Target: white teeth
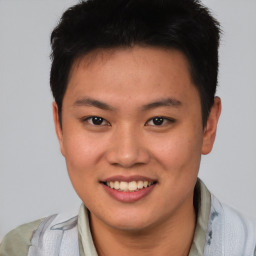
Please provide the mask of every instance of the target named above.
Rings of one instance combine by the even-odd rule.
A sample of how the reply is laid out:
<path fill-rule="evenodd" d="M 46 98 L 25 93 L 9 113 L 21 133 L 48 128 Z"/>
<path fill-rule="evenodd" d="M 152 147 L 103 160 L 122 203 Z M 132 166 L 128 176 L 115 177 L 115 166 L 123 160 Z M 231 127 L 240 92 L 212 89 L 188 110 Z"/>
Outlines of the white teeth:
<path fill-rule="evenodd" d="M 114 184 L 114 189 L 118 190 L 120 187 L 119 181 L 115 181 Z"/>
<path fill-rule="evenodd" d="M 110 187 L 113 188 L 114 188 L 114 182 L 111 181 L 110 183 Z"/>
<path fill-rule="evenodd" d="M 120 186 L 119 189 L 123 191 L 127 191 L 128 190 L 128 186 L 129 186 L 127 182 L 122 182 L 124 181 L 120 182 Z"/>
<path fill-rule="evenodd" d="M 148 181 L 144 181 L 143 186 L 146 188 L 148 185 Z"/>
<path fill-rule="evenodd" d="M 136 191 L 150 186 L 154 183 L 153 182 L 143 181 L 133 181 L 129 182 L 121 181 L 109 181 L 111 182 L 107 182 L 107 186 L 108 186 L 113 189 L 120 191 L 126 191 L 124 192 L 131 191 Z"/>
<path fill-rule="evenodd" d="M 144 182 L 142 181 L 140 181 L 137 183 L 138 189 L 142 189 L 143 187 Z"/>
<path fill-rule="evenodd" d="M 137 190 L 137 182 L 135 181 L 131 181 L 133 182 L 129 182 L 129 187 L 128 185 L 129 191 L 133 191 Z"/>

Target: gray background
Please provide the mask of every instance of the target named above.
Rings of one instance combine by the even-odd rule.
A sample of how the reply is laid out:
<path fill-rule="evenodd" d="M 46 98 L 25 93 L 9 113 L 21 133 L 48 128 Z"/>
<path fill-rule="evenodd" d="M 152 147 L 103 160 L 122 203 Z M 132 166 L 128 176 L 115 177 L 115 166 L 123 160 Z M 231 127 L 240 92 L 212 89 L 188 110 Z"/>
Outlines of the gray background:
<path fill-rule="evenodd" d="M 0 240 L 11 229 L 22 223 L 34 220 L 57 212 L 64 211 L 79 207 L 80 201 L 73 190 L 66 173 L 65 162 L 60 153 L 53 125 L 51 109 L 52 98 L 49 87 L 50 54 L 49 35 L 64 10 L 78 1 L 72 0 L 0 0 L 0 130 Z M 222 24 L 223 34 L 220 50 L 220 70 L 218 95 L 222 98 L 223 110 L 219 125 L 217 138 L 213 152 L 209 155 L 203 157 L 200 172 L 200 176 L 216 196 L 248 216 L 256 216 L 256 205 L 255 201 L 256 191 L 255 181 L 256 177 L 256 88 L 255 84 L 256 62 L 256 0 L 205 0 L 204 3 L 211 8 L 213 13 Z"/>

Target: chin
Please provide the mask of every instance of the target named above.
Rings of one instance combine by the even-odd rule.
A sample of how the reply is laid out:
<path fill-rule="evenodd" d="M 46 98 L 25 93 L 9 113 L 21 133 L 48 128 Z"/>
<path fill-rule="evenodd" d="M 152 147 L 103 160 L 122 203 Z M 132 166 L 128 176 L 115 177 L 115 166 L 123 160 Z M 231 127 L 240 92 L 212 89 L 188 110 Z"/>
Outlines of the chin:
<path fill-rule="evenodd" d="M 133 232 L 141 231 L 145 230 L 153 226 L 154 226 L 155 221 L 156 223 L 157 221 L 153 219 L 152 215 L 147 212 L 149 214 L 138 212 L 130 212 L 129 214 L 127 210 L 125 213 L 117 213 L 112 215 L 111 219 L 107 219 L 105 218 L 104 222 L 109 226 L 117 230 L 124 231 L 131 231 L 129 232 L 135 231 Z"/>
<path fill-rule="evenodd" d="M 150 223 L 145 223 L 147 222 L 140 220 L 142 221 L 133 221 L 129 220 L 131 221 L 127 222 L 122 221 L 113 223 L 113 225 L 111 225 L 111 227 L 117 230 L 129 232 L 137 232 L 142 231 L 147 229 L 151 226 Z"/>

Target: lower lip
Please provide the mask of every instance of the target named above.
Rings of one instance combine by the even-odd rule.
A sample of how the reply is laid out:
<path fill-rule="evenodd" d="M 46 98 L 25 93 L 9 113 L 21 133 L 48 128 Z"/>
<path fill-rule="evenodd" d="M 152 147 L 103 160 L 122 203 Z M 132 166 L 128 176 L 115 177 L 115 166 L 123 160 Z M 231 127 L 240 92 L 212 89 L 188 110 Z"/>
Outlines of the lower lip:
<path fill-rule="evenodd" d="M 145 197 L 154 189 L 156 184 L 154 184 L 148 187 L 141 189 L 137 191 L 129 191 L 125 192 L 116 190 L 109 187 L 103 184 L 102 185 L 103 187 L 108 194 L 115 199 L 121 202 L 129 203 L 137 201 Z"/>

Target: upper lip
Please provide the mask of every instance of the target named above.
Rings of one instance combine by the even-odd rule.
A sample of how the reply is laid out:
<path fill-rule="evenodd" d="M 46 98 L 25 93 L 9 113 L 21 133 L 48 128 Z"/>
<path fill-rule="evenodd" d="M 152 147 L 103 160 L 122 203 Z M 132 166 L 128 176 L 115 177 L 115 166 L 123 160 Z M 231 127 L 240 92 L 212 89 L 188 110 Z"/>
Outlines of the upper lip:
<path fill-rule="evenodd" d="M 139 175 L 126 176 L 120 175 L 115 175 L 117 176 L 112 176 L 107 178 L 103 180 L 100 181 L 102 182 L 104 182 L 119 181 L 129 182 L 134 181 L 143 181 L 154 182 L 157 180 L 151 179 L 151 178 Z"/>

